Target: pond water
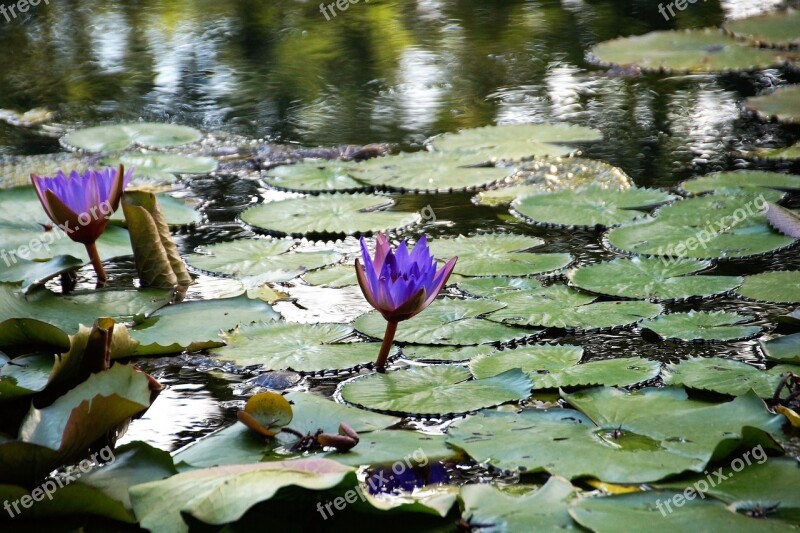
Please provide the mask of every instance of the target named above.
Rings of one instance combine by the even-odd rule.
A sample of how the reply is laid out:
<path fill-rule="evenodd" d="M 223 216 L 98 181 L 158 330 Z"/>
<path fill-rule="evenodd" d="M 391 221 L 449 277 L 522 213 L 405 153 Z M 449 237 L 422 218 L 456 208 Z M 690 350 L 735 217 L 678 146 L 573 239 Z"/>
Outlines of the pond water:
<path fill-rule="evenodd" d="M 437 0 L 361 2 L 327 21 L 317 2 L 237 0 L 134 1 L 50 1 L 0 28 L 0 108 L 23 110 L 44 105 L 57 113 L 57 123 L 66 126 L 144 120 L 186 124 L 207 131 L 223 131 L 263 142 L 314 145 L 394 143 L 404 150 L 420 149 L 424 140 L 435 134 L 496 123 L 565 122 L 598 128 L 606 140 L 584 147 L 584 155 L 622 168 L 638 185 L 671 187 L 686 178 L 711 172 L 752 167 L 738 152 L 795 142 L 787 128 L 761 122 L 743 113 L 742 100 L 772 86 L 799 81 L 776 69 L 752 75 L 656 76 L 591 67 L 584 58 L 589 47 L 606 39 L 662 29 L 714 26 L 726 19 L 770 10 L 780 3 L 773 0 L 699 1 L 667 22 L 651 1 L 547 0 L 533 1 Z M 143 440 L 172 451 L 229 422 L 251 388 L 244 383 L 251 377 L 202 355 L 142 362 L 168 387 L 145 417 L 133 422 L 124 440 Z M 546 238 L 545 252 L 570 252 L 582 263 L 611 257 L 595 232 L 535 228 L 505 215 L 507 210 L 473 206 L 467 193 L 437 196 L 400 196 L 400 208 L 419 211 L 429 206 L 437 217 L 420 228 L 434 237 L 491 228 Z M 194 231 L 177 237 L 182 253 L 245 233 L 236 219 L 244 208 L 263 199 L 283 196 L 254 179 L 222 174 L 188 181 L 188 193 L 200 200 L 207 220 Z M 667 348 L 624 332 L 560 338 L 583 346 L 591 359 L 637 355 L 669 362 L 685 355 L 719 354 L 751 362 L 758 361 L 752 342 Z M 275 307 L 290 320 L 306 322 L 347 322 L 369 309 L 357 289 L 319 289 L 296 282 L 279 288 L 296 300 Z M 51 137 L 0 123 L 0 155 L 58 152 L 58 127 Z M 789 309 L 718 299 L 704 305 L 671 305 L 672 310 L 729 308 L 772 317 Z M 781 255 L 718 271 L 738 274 L 760 271 L 777 264 L 800 269 L 800 259 Z M 188 298 L 208 298 L 232 291 L 228 281 L 201 276 Z M 116 261 L 109 270 L 113 285 L 129 286 L 136 272 L 131 261 Z M 296 388 L 332 394 L 340 378 L 303 378 Z M 354 252 L 357 241 L 350 239 L 334 244 L 338 250 Z M 770 168 L 798 172 L 787 163 Z"/>

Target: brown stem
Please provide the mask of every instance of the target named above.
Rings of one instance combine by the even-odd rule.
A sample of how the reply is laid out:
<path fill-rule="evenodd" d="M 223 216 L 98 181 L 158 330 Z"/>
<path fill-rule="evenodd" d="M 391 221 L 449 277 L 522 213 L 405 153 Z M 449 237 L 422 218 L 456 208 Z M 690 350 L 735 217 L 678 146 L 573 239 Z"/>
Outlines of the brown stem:
<path fill-rule="evenodd" d="M 85 245 L 88 254 L 97 276 L 97 287 L 100 288 L 105 287 L 107 280 L 107 276 L 103 266 L 95 243 Z"/>
<path fill-rule="evenodd" d="M 394 340 L 398 324 L 398 321 L 388 321 L 381 348 L 376 363 L 376 370 L 380 373 L 384 373 L 386 364 L 390 350 Z"/>

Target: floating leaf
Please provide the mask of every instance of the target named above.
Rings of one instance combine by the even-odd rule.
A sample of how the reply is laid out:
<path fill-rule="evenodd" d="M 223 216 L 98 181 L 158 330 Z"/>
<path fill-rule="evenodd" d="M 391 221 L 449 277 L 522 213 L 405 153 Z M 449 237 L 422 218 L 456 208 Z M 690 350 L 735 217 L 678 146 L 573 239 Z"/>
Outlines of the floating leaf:
<path fill-rule="evenodd" d="M 769 360 L 786 363 L 793 363 L 800 364 L 800 333 L 796 333 L 765 341 L 760 341 L 760 345 L 766 356 Z"/>
<path fill-rule="evenodd" d="M 647 302 L 627 301 L 595 302 L 596 297 L 575 290 L 563 285 L 552 286 L 509 293 L 494 298 L 507 306 L 491 314 L 487 319 L 508 324 L 583 330 L 591 330 L 621 327 L 634 324 L 646 318 L 651 318 L 661 313 L 662 309 L 660 305 Z"/>
<path fill-rule="evenodd" d="M 425 465 L 454 457 L 458 453 L 445 445 L 445 435 L 427 434 L 405 430 L 380 430 L 363 435 L 357 446 L 347 453 L 329 453 L 327 457 L 343 464 L 353 466 L 386 465 L 396 464 L 399 460 L 402 464 Z"/>
<path fill-rule="evenodd" d="M 785 235 L 796 239 L 800 237 L 800 217 L 794 212 L 775 204 L 770 203 L 767 208 L 766 217 L 770 225 L 779 232 Z"/>
<path fill-rule="evenodd" d="M 358 285 L 354 265 L 337 265 L 335 266 L 321 269 L 306 273 L 303 277 L 303 280 L 310 285 L 323 287 L 340 288 Z"/>
<path fill-rule="evenodd" d="M 771 46 L 783 48 L 792 48 L 800 46 L 800 12 L 790 9 L 751 17 L 743 18 L 727 22 L 723 25 L 723 29 L 737 38 L 746 40 L 755 45 L 762 46 Z"/>
<path fill-rule="evenodd" d="M 443 238 L 432 240 L 429 245 L 432 255 L 445 261 L 452 257 L 459 257 L 453 272 L 464 276 L 526 276 L 548 272 L 562 268 L 569 264 L 573 259 L 570 254 L 538 254 L 524 251 L 541 245 L 545 243 L 540 238 L 509 234 L 480 234 L 474 236 L 466 237 L 462 235 L 454 238 Z"/>
<path fill-rule="evenodd" d="M 524 328 L 514 328 L 486 320 L 480 317 L 504 307 L 504 304 L 490 300 L 471 300 L 441 299 L 434 302 L 412 320 L 402 322 L 398 325 L 395 341 L 401 343 L 454 345 L 473 345 L 496 342 L 506 342 L 531 336 L 541 332 L 536 329 Z M 372 311 L 356 319 L 354 326 L 356 330 L 373 338 L 382 339 L 386 328 L 386 322 L 382 315 L 376 311 Z"/>
<path fill-rule="evenodd" d="M 498 352 L 498 350 L 495 346 L 486 344 L 472 346 L 412 345 L 405 346 L 402 351 L 405 358 L 423 362 L 458 362 L 470 360 L 479 356 L 488 355 Z"/>
<path fill-rule="evenodd" d="M 722 276 L 690 275 L 711 267 L 711 263 L 687 259 L 669 262 L 656 258 L 640 258 L 636 257 L 631 259 L 621 258 L 582 267 L 570 273 L 569 278 L 572 285 L 590 292 L 612 296 L 653 301 L 661 301 L 682 300 L 695 297 L 708 297 L 729 292 L 743 283 L 742 277 Z"/>
<path fill-rule="evenodd" d="M 789 85 L 778 88 L 776 91 L 766 95 L 748 98 L 745 102 L 746 108 L 756 113 L 761 117 L 765 119 L 773 119 L 783 123 L 800 123 L 800 86 L 796 85 Z"/>
<path fill-rule="evenodd" d="M 791 146 L 787 147 L 759 150 L 756 154 L 759 158 L 771 160 L 793 160 L 800 159 L 800 141 Z"/>
<path fill-rule="evenodd" d="M 682 182 L 679 187 L 684 191 L 691 194 L 698 194 L 723 190 L 754 189 L 756 193 L 763 193 L 766 199 L 775 201 L 781 198 L 783 191 L 800 191 L 800 176 L 781 173 L 749 170 L 739 170 L 741 171 L 715 173 L 695 178 Z"/>
<path fill-rule="evenodd" d="M 174 154 L 148 153 L 150 154 L 128 153 L 120 156 L 104 160 L 105 165 L 116 167 L 122 164 L 127 168 L 134 168 L 135 181 L 133 183 L 134 187 L 143 182 L 149 185 L 158 184 L 168 184 L 176 181 L 176 174 L 208 174 L 217 170 L 218 164 L 214 158 L 189 156 Z"/>
<path fill-rule="evenodd" d="M 0 403 L 20 397 L 32 395 L 45 389 L 48 383 L 55 359 L 53 354 L 35 353 L 15 358 L 12 361 L 0 355 Z"/>
<path fill-rule="evenodd" d="M 535 278 L 511 277 L 491 277 L 471 278 L 467 277 L 465 278 L 457 278 L 457 288 L 466 293 L 474 296 L 492 298 L 505 293 L 531 289 L 537 289 L 542 287 L 541 283 Z M 451 281 L 455 278 L 451 276 Z"/>
<path fill-rule="evenodd" d="M 516 160 L 533 156 L 539 157 L 564 155 L 575 150 L 561 143 L 572 143 L 598 141 L 603 137 L 600 131 L 591 128 L 561 123 L 559 124 L 520 124 L 483 127 L 463 130 L 457 133 L 447 133 L 434 138 L 431 144 L 436 151 L 473 155 L 473 163 L 479 163 L 488 160 Z"/>
<path fill-rule="evenodd" d="M 370 185 L 353 177 L 351 173 L 352 164 L 347 167 L 335 162 L 308 161 L 291 165 L 282 165 L 268 171 L 268 175 L 264 181 L 269 185 L 277 189 L 304 193 L 339 192 L 355 192 L 370 187 Z"/>
<path fill-rule="evenodd" d="M 373 186 L 395 191 L 438 193 L 460 191 L 471 191 L 487 187 L 504 179 L 513 174 L 516 169 L 490 166 L 473 166 L 484 160 L 480 157 L 476 159 L 469 154 L 418 152 L 376 158 L 353 167 L 352 176 Z"/>
<path fill-rule="evenodd" d="M 329 250 L 291 252 L 298 244 L 293 240 L 256 239 L 240 239 L 211 245 L 198 249 L 198 253 L 187 258 L 190 265 L 207 273 L 241 278 L 256 277 L 262 283 L 284 282 L 295 278 L 310 270 L 318 269 L 338 262 L 343 257 L 337 251 Z"/>
<path fill-rule="evenodd" d="M 374 410 L 393 413 L 406 413 L 416 415 L 426 415 L 452 413 L 463 413 L 527 398 L 531 389 L 530 379 L 519 369 L 514 369 L 487 379 L 472 380 L 469 370 L 459 366 L 441 365 L 422 367 L 415 366 L 387 373 L 378 373 L 352 379 L 344 384 L 341 389 L 342 398 L 349 403 Z"/>
<path fill-rule="evenodd" d="M 448 431 L 448 444 L 462 449 L 475 460 L 505 470 L 545 471 L 571 479 L 588 476 L 610 483 L 637 483 L 654 481 L 688 470 L 702 473 L 710 460 L 726 455 L 744 440 L 757 434 L 779 433 L 782 417 L 771 416 L 760 399 L 754 394 L 748 394 L 722 404 L 687 399 L 685 390 L 677 388 L 649 388 L 629 393 L 618 389 L 598 387 L 564 396 L 576 409 L 527 410 L 519 413 L 487 411 L 454 423 Z"/>
<path fill-rule="evenodd" d="M 202 134 L 198 131 L 189 127 L 169 124 L 149 123 L 131 123 L 118 125 L 93 127 L 76 130 L 64 136 L 61 141 L 64 146 L 94 152 L 110 153 L 124 150 L 136 145 L 153 148 L 163 148 L 181 145 L 201 140 Z"/>
<path fill-rule="evenodd" d="M 665 384 L 672 385 L 681 385 L 690 388 L 712 391 L 733 396 L 742 395 L 753 389 L 761 398 L 771 398 L 774 394 L 783 373 L 792 369 L 791 365 L 779 365 L 765 372 L 745 363 L 728 359 L 693 357 L 679 363 L 667 365 L 663 378 Z"/>
<path fill-rule="evenodd" d="M 646 71 L 665 72 L 709 72 L 752 71 L 782 64 L 787 58 L 776 51 L 754 48 L 724 36 L 717 29 L 708 28 L 695 30 L 675 31 L 659 31 L 631 37 L 625 37 L 603 42 L 593 47 L 590 52 L 592 59 L 599 64 L 625 66 L 635 65 Z"/>
<path fill-rule="evenodd" d="M 306 235 L 346 235 L 369 234 L 374 232 L 406 227 L 419 222 L 420 214 L 386 210 L 395 203 L 390 197 L 361 194 L 328 194 L 271 202 L 250 208 L 242 214 L 242 221 L 258 229 L 271 234 L 299 237 Z"/>
<path fill-rule="evenodd" d="M 800 271 L 774 271 L 745 277 L 743 285 L 737 291 L 738 295 L 751 300 L 780 303 L 793 303 L 800 302 Z"/>
<path fill-rule="evenodd" d="M 243 411 L 238 411 L 237 416 L 243 424 L 261 436 L 273 437 L 292 421 L 293 413 L 291 405 L 287 399 L 281 394 L 272 392 L 265 392 L 256 394 L 249 398 Z"/>
<path fill-rule="evenodd" d="M 689 342 L 729 342 L 753 338 L 762 332 L 762 327 L 754 325 L 743 325 L 755 321 L 755 317 L 722 311 L 713 312 L 705 311 L 690 311 L 686 313 L 672 313 L 663 315 L 651 320 L 647 320 L 641 323 L 639 327 L 652 331 L 660 337 L 667 340 Z"/>
<path fill-rule="evenodd" d="M 532 223 L 548 226 L 560 226 L 576 228 L 593 228 L 600 229 L 616 226 L 630 222 L 645 215 L 642 211 L 671 200 L 675 197 L 659 190 L 633 187 L 622 191 L 593 186 L 582 189 L 524 196 L 516 199 L 511 205 L 512 213 Z"/>
<path fill-rule="evenodd" d="M 291 370 L 299 372 L 318 372 L 334 370 L 347 370 L 373 362 L 379 352 L 379 344 L 373 343 L 341 342 L 354 334 L 353 327 L 341 324 L 304 324 L 279 322 L 238 328 L 234 333 L 224 335 L 228 345 L 217 352 L 221 359 L 233 361 L 236 365 L 247 366 L 261 365 L 262 370 Z"/>
<path fill-rule="evenodd" d="M 57 275 L 77 269 L 84 265 L 85 261 L 69 255 L 61 255 L 45 261 L 32 261 L 16 257 L 15 261 L 9 260 L 7 265 L 0 263 L 0 282 L 21 283 L 21 287 L 24 291 L 35 285 L 41 284 Z"/>

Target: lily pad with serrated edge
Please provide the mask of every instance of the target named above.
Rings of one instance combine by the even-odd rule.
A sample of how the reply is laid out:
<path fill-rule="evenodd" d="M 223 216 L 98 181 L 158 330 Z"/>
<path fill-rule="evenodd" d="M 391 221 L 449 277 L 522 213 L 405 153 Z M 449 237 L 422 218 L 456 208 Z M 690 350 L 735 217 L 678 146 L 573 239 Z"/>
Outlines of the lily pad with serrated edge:
<path fill-rule="evenodd" d="M 769 46 L 779 48 L 797 48 L 800 44 L 800 12 L 790 9 L 735 20 L 727 22 L 722 26 L 725 31 L 735 37 L 760 46 Z"/>
<path fill-rule="evenodd" d="M 643 211 L 672 200 L 674 196 L 656 189 L 630 188 L 622 191 L 605 189 L 599 186 L 591 186 L 581 189 L 531 195 L 519 197 L 511 205 L 511 213 L 531 223 L 547 226 L 556 226 L 572 228 L 593 228 L 602 229 L 627 223 L 647 215 Z"/>
<path fill-rule="evenodd" d="M 491 354 L 499 351 L 496 347 L 490 344 L 480 344 L 482 345 L 462 346 L 420 345 L 408 345 L 402 348 L 403 356 L 408 359 L 423 362 L 460 362 L 467 361 L 482 356 Z"/>
<path fill-rule="evenodd" d="M 665 369 L 662 376 L 664 383 L 668 385 L 684 386 L 688 388 L 712 391 L 733 396 L 741 395 L 752 389 L 762 398 L 771 398 L 774 394 L 783 373 L 792 370 L 792 365 L 778 365 L 768 370 L 760 370 L 743 362 L 715 357 L 709 358 L 693 357 L 676 364 L 669 364 Z"/>
<path fill-rule="evenodd" d="M 358 283 L 355 272 L 355 265 L 336 265 L 306 273 L 303 277 L 303 280 L 310 285 L 323 287 L 340 288 L 357 285 Z"/>
<path fill-rule="evenodd" d="M 371 374 L 354 378 L 341 386 L 341 396 L 347 403 L 381 412 L 426 415 L 460 414 L 527 398 L 531 389 L 531 381 L 520 369 L 513 369 L 490 378 L 473 380 L 468 369 L 461 366 L 447 365 L 413 366 L 391 372 Z"/>
<path fill-rule="evenodd" d="M 760 345 L 767 359 L 783 363 L 791 363 L 800 364 L 800 333 L 788 335 L 764 341 L 760 341 Z"/>
<path fill-rule="evenodd" d="M 394 200 L 385 196 L 361 194 L 325 194 L 316 196 L 297 198 L 261 204 L 247 210 L 241 215 L 242 220 L 252 228 L 271 234 L 298 237 L 309 235 L 337 236 L 342 235 L 368 235 L 375 232 L 407 227 L 419 222 L 422 218 L 416 213 L 386 210 L 394 204 Z"/>
<path fill-rule="evenodd" d="M 380 343 L 354 342 L 342 342 L 355 335 L 353 328 L 343 324 L 309 324 L 277 322 L 248 326 L 243 326 L 232 332 L 224 335 L 227 346 L 216 350 L 216 355 L 222 360 L 231 361 L 240 366 L 260 366 L 262 371 L 273 370 L 292 370 L 297 372 L 312 373 L 339 370 L 350 370 L 354 368 L 367 365 L 376 359 L 380 348 Z M 395 348 L 389 355 L 395 356 L 399 351 Z"/>
<path fill-rule="evenodd" d="M 715 312 L 701 311 L 690 311 L 686 313 L 672 313 L 663 315 L 651 320 L 643 321 L 640 325 L 641 329 L 653 332 L 661 338 L 672 341 L 693 342 L 729 342 L 749 339 L 761 335 L 762 327 L 755 325 L 743 325 L 756 319 L 755 317 L 722 311 Z"/>
<path fill-rule="evenodd" d="M 591 128 L 561 123 L 555 124 L 517 124 L 482 127 L 462 130 L 456 133 L 447 133 L 432 139 L 431 144 L 436 151 L 448 153 L 467 154 L 474 156 L 474 163 L 491 160 L 517 160 L 534 156 L 539 157 L 563 155 L 575 151 L 572 147 L 563 145 L 565 143 L 598 141 L 603 137 L 600 131 Z"/>
<path fill-rule="evenodd" d="M 765 194 L 765 199 L 769 201 L 776 201 L 780 199 L 783 191 L 800 191 L 800 176 L 774 172 L 743 170 L 745 171 L 723 172 L 715 173 L 687 180 L 681 183 L 679 187 L 685 192 L 691 194 L 698 194 L 717 191 L 721 189 L 754 189 Z"/>
<path fill-rule="evenodd" d="M 745 277 L 745 281 L 736 292 L 740 296 L 750 300 L 779 303 L 795 303 L 800 302 L 800 271 L 774 271 Z"/>
<path fill-rule="evenodd" d="M 463 292 L 473 296 L 492 298 L 496 296 L 504 293 L 530 289 L 536 289 L 542 286 L 540 282 L 535 278 L 517 277 L 501 277 L 473 277 L 457 278 L 457 283 L 456 287 Z"/>
<path fill-rule="evenodd" d="M 439 193 L 480 190 L 505 179 L 515 173 L 515 168 L 488 166 L 474 166 L 477 162 L 467 154 L 449 153 L 416 152 L 378 158 L 364 162 L 352 168 L 352 176 L 375 187 L 392 191 L 426 193 Z"/>
<path fill-rule="evenodd" d="M 257 278 L 261 283 L 289 281 L 310 270 L 314 270 L 339 262 L 342 257 L 340 253 L 330 250 L 291 252 L 297 243 L 293 240 L 261 239 L 240 239 L 211 245 L 198 249 L 199 253 L 188 256 L 187 261 L 191 267 L 213 275 L 243 278 Z"/>
<path fill-rule="evenodd" d="M 444 298 L 435 301 L 427 308 L 411 320 L 400 322 L 394 340 L 399 343 L 449 345 L 465 346 L 492 343 L 504 343 L 514 340 L 528 338 L 540 333 L 541 329 L 513 327 L 486 320 L 483 316 L 502 308 L 506 305 L 493 300 L 479 299 L 463 299 Z M 357 318 L 354 323 L 355 330 L 373 338 L 382 339 L 386 328 L 386 322 L 382 315 L 376 311 L 372 311 Z"/>
<path fill-rule="evenodd" d="M 774 92 L 767 95 L 748 98 L 745 102 L 745 108 L 758 114 L 762 119 L 775 120 L 782 123 L 800 123 L 800 85 L 790 85 L 781 87 Z"/>
<path fill-rule="evenodd" d="M 662 312 L 662 307 L 656 303 L 633 301 L 617 301 L 595 302 L 596 296 L 586 294 L 562 285 L 552 286 L 500 295 L 494 299 L 507 306 L 488 315 L 489 320 L 510 324 L 557 328 L 582 331 L 613 329 L 632 325 L 644 319 L 654 317 Z"/>
<path fill-rule="evenodd" d="M 694 30 L 674 31 L 658 31 L 636 36 L 620 38 L 602 42 L 592 48 L 589 57 L 591 61 L 604 66 L 628 66 L 635 65 L 646 71 L 661 72 L 685 72 L 718 73 L 759 70 L 783 64 L 789 57 L 776 51 L 754 48 L 725 36 L 716 29 L 707 28 Z"/>
<path fill-rule="evenodd" d="M 441 238 L 432 240 L 429 246 L 432 254 L 443 262 L 457 256 L 458 260 L 453 271 L 461 276 L 527 276 L 557 270 L 571 263 L 573 259 L 570 254 L 538 254 L 524 251 L 542 245 L 544 241 L 536 237 L 507 234 L 480 234 L 468 237 L 461 235 L 454 238 Z"/>
<path fill-rule="evenodd" d="M 611 250 L 626 254 L 704 259 L 737 259 L 776 252 L 793 244 L 794 239 L 782 235 L 770 227 L 762 211 L 766 204 L 761 194 L 743 192 L 736 194 L 713 194 L 691 198 L 673 203 L 658 210 L 654 219 L 610 229 L 604 236 L 604 245 Z"/>
<path fill-rule="evenodd" d="M 545 193 L 576 189 L 588 186 L 597 185 L 608 189 L 623 190 L 633 186 L 632 179 L 620 169 L 601 161 L 578 158 L 545 157 L 524 163 L 507 186 L 480 192 L 471 199 L 476 205 L 495 206 L 511 203 L 517 198 L 531 194 Z"/>
<path fill-rule="evenodd" d="M 562 345 L 528 345 L 486 356 L 477 358 L 470 362 L 470 369 L 475 377 L 482 378 L 490 377 L 512 368 L 519 368 L 528 374 L 533 383 L 534 389 L 550 389 L 554 388 L 596 385 L 619 386 L 629 386 L 653 379 L 658 376 L 662 365 L 657 361 L 650 361 L 639 357 L 599 360 L 579 364 L 583 354 L 582 348 L 578 346 Z"/>
<path fill-rule="evenodd" d="M 61 144 L 68 148 L 85 150 L 90 152 L 107 153 L 122 151 L 136 145 L 153 148 L 163 148 L 177 146 L 198 141 L 202 138 L 202 133 L 193 128 L 171 124 L 151 123 L 132 123 L 126 124 L 93 127 L 76 130 L 61 138 Z"/>
<path fill-rule="evenodd" d="M 291 165 L 282 165 L 268 171 L 264 181 L 272 187 L 281 190 L 312 194 L 330 192 L 351 192 L 362 191 L 372 186 L 353 177 L 350 170 L 354 165 L 343 166 L 341 163 L 333 162 L 307 161 Z"/>
<path fill-rule="evenodd" d="M 687 259 L 668 262 L 658 258 L 643 258 L 635 257 L 630 259 L 626 258 L 618 258 L 611 261 L 588 265 L 572 271 L 568 277 L 573 286 L 593 293 L 625 298 L 640 299 L 657 302 L 683 300 L 700 297 L 709 297 L 730 292 L 744 282 L 742 277 L 723 276 L 692 275 L 711 266 L 710 262 Z"/>
<path fill-rule="evenodd" d="M 653 482 L 684 471 L 703 472 L 711 460 L 720 459 L 737 446 L 759 441 L 774 446 L 774 435 L 780 434 L 783 417 L 770 415 L 757 395 L 748 393 L 723 404 L 690 399 L 683 388 L 647 388 L 633 392 L 607 387 L 596 387 L 563 396 L 575 409 L 526 410 L 519 413 L 495 411 L 485 411 L 464 420 L 456 421 L 448 430 L 448 444 L 463 450 L 476 461 L 503 470 L 523 470 L 534 473 L 543 471 L 571 479 L 589 476 L 610 483 L 634 483 Z"/>

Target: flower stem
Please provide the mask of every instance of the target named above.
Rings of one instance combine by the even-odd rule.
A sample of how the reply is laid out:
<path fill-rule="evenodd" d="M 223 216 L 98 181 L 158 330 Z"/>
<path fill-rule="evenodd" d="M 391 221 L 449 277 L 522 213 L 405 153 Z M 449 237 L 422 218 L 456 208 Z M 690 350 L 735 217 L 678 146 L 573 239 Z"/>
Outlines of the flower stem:
<path fill-rule="evenodd" d="M 376 371 L 380 373 L 384 373 L 386 364 L 390 350 L 394 340 L 398 324 L 398 321 L 387 321 L 387 325 L 382 344 L 376 363 Z"/>
<path fill-rule="evenodd" d="M 85 245 L 88 254 L 97 276 L 97 287 L 100 288 L 105 287 L 107 280 L 107 276 L 103 266 L 95 243 Z"/>

